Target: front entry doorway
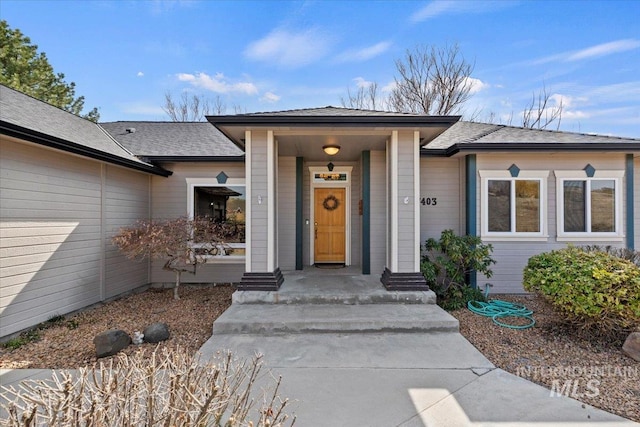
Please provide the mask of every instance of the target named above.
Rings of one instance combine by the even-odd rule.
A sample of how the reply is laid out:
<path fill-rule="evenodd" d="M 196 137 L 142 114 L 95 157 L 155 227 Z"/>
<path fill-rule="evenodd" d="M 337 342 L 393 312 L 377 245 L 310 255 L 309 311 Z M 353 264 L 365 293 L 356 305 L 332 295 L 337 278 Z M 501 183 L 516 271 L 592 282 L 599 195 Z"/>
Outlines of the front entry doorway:
<path fill-rule="evenodd" d="M 316 263 L 346 263 L 346 207 L 347 205 L 345 188 L 314 188 L 314 259 Z"/>

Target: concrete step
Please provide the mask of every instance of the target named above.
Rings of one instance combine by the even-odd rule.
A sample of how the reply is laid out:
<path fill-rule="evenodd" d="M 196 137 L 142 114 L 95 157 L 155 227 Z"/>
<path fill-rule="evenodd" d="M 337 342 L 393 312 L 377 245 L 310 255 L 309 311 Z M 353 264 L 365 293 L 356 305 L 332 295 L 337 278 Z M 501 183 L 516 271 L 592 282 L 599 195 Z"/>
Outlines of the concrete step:
<path fill-rule="evenodd" d="M 233 304 L 313 304 L 325 305 L 329 304 L 348 305 L 379 304 L 436 304 L 436 295 L 431 291 L 388 291 L 381 287 L 377 289 L 354 290 L 344 289 L 324 289 L 300 288 L 288 289 L 284 286 L 278 291 L 235 291 L 232 297 Z"/>
<path fill-rule="evenodd" d="M 421 333 L 436 332 L 459 332 L 459 321 L 434 304 L 368 304 L 362 305 L 310 304 L 306 305 L 296 304 L 265 304 L 261 305 L 251 304 L 233 304 L 213 324 L 213 334 L 254 334 L 273 335 L 299 333 L 348 333 L 381 332 Z"/>

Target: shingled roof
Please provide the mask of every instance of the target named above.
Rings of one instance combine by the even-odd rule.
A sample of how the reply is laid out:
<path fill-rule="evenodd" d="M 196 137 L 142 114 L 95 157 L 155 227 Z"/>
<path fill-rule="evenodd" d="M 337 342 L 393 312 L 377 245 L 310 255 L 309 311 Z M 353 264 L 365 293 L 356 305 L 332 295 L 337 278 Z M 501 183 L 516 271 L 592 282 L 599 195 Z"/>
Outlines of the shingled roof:
<path fill-rule="evenodd" d="M 122 146 L 99 126 L 95 123 L 70 113 L 5 86 L 0 85 L 0 132 L 6 135 L 39 144 L 59 149 L 103 161 L 139 170 L 167 176 L 168 172 L 149 163 L 142 161 Z"/>
<path fill-rule="evenodd" d="M 505 151 L 574 150 L 584 151 L 595 150 L 618 151 L 640 151 L 640 139 L 545 130 L 490 124 L 461 121 L 454 124 L 424 147 L 423 154 L 432 155 L 452 155 L 462 151 L 491 151 L 496 150 Z"/>
<path fill-rule="evenodd" d="M 112 135 L 118 142 L 137 155 L 152 160 L 221 160 L 244 159 L 244 152 L 239 148 L 221 132 L 208 122 L 156 122 L 134 121 L 119 121 L 117 122 L 101 123 L 102 127 Z"/>

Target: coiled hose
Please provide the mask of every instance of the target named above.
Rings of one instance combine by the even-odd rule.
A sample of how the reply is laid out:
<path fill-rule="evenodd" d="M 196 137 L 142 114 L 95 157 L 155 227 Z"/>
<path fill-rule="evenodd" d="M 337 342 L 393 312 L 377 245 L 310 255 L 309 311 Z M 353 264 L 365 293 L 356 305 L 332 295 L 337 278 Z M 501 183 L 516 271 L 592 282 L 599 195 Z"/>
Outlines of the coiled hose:
<path fill-rule="evenodd" d="M 470 301 L 466 304 L 469 310 L 476 314 L 492 318 L 493 322 L 500 326 L 515 329 L 525 329 L 533 327 L 535 323 L 533 316 L 533 311 L 528 309 L 523 305 L 495 299 L 491 300 L 488 299 L 489 291 L 489 284 L 486 285 L 485 296 L 488 302 L 478 301 Z M 509 317 L 522 318 L 528 320 L 528 323 L 521 325 L 506 323 L 497 319 L 504 319 Z"/>

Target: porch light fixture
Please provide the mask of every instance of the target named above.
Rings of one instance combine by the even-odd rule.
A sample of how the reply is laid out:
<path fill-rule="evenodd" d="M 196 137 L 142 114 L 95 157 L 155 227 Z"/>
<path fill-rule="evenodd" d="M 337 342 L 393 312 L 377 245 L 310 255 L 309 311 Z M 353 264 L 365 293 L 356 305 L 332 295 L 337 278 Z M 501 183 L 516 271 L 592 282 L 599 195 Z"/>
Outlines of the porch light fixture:
<path fill-rule="evenodd" d="M 331 162 L 330 162 L 327 164 L 327 168 L 330 172 L 333 171 L 334 168 L 334 164 Z"/>
<path fill-rule="evenodd" d="M 339 151 L 341 147 L 339 145 L 335 145 L 331 144 L 332 145 L 326 145 L 322 147 L 324 152 L 328 155 L 332 156 L 337 154 Z"/>

